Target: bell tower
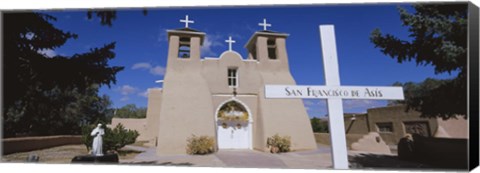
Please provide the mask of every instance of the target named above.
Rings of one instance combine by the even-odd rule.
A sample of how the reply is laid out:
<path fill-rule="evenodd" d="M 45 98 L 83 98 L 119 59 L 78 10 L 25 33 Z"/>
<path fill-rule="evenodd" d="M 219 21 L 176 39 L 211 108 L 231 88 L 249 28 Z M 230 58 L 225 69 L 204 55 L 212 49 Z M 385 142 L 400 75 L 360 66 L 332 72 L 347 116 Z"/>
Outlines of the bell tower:
<path fill-rule="evenodd" d="M 188 24 L 195 22 L 188 19 L 188 14 L 185 19 L 179 21 L 185 23 L 185 28 L 170 30 L 167 31 L 168 41 L 169 46 L 168 53 L 167 64 L 162 93 L 162 99 L 159 116 L 158 121 L 158 135 L 162 138 L 157 140 L 157 154 L 185 153 L 186 140 L 193 135 L 202 136 L 200 135 L 215 136 L 214 119 L 212 115 L 214 115 L 212 101 L 207 99 L 212 97 L 209 89 L 208 84 L 202 74 L 202 62 L 200 56 L 200 49 L 206 33 L 189 28 Z M 187 122 L 194 122 L 195 125 L 183 125 Z"/>
<path fill-rule="evenodd" d="M 258 112 L 258 117 L 256 121 L 263 122 L 262 126 L 256 128 L 262 133 L 257 133 L 257 138 L 260 142 L 254 147 L 259 148 L 266 145 L 267 138 L 277 134 L 291 136 L 293 150 L 304 150 L 315 149 L 316 145 L 308 115 L 301 99 L 269 99 L 265 98 L 265 88 L 261 87 L 258 92 L 258 106 L 262 108 Z M 286 39 L 290 34 L 272 31 L 266 29 L 272 25 L 267 23 L 265 18 L 263 22 L 258 25 L 263 26 L 263 30 L 254 33 L 245 46 L 249 53 L 248 60 L 256 60 L 259 73 L 262 80 L 262 85 L 297 85 L 289 70 L 288 57 L 286 49 Z M 279 109 L 279 107 L 288 107 L 288 109 Z"/>
<path fill-rule="evenodd" d="M 286 50 L 286 46 L 285 41 L 289 34 L 272 31 L 266 28 L 272 25 L 267 23 L 265 18 L 263 23 L 259 23 L 259 25 L 264 27 L 264 30 L 258 31 L 254 33 L 248 41 L 245 47 L 248 51 L 248 59 L 252 60 L 256 60 L 260 62 L 261 69 L 276 70 L 289 70 L 288 65 L 288 56 Z"/>

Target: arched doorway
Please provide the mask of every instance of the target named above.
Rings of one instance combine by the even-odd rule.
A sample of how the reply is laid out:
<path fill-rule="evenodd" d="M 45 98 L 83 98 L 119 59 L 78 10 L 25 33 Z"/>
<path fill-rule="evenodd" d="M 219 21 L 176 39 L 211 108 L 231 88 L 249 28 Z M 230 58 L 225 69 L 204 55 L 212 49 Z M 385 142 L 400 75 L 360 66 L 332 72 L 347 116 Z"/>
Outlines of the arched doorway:
<path fill-rule="evenodd" d="M 221 104 L 220 105 L 216 112 L 217 139 L 218 149 L 252 149 L 252 119 L 251 114 L 248 108 L 240 101 L 236 99 L 230 99 Z"/>

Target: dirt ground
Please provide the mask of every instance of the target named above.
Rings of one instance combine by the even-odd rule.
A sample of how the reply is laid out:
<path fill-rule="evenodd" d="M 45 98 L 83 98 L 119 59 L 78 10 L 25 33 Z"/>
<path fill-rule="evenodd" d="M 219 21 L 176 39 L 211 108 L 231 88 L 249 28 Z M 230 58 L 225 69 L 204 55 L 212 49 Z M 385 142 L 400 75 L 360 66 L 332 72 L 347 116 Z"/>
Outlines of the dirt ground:
<path fill-rule="evenodd" d="M 39 150 L 32 151 L 28 152 L 15 153 L 7 155 L 2 156 L 2 162 L 14 162 L 21 163 L 26 162 L 28 155 L 35 155 L 39 156 L 39 163 L 70 163 L 73 157 L 80 155 L 84 155 L 89 154 L 84 144 L 80 145 L 67 145 L 56 147 Z M 121 149 L 118 153 L 120 161 L 121 160 L 131 159 L 141 152 L 133 150 Z"/>

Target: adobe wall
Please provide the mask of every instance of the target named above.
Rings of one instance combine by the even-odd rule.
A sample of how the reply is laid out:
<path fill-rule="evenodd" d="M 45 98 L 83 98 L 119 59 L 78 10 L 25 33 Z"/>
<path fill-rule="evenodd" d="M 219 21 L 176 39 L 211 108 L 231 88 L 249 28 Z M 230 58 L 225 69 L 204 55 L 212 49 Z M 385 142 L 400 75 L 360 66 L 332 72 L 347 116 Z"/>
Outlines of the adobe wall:
<path fill-rule="evenodd" d="M 404 105 L 397 105 L 395 106 L 390 106 L 377 108 L 367 109 L 369 122 L 370 130 L 374 132 L 378 132 L 384 141 L 389 145 L 395 145 L 399 142 L 400 138 L 404 137 L 406 135 L 405 131 L 405 127 L 404 122 L 426 122 L 429 124 L 429 128 L 430 136 L 434 136 L 435 133 L 438 127 L 437 119 L 433 118 L 420 118 L 420 112 L 410 110 L 407 113 Z M 391 133 L 379 132 L 376 123 L 384 123 L 387 122 L 393 122 L 393 132 Z"/>
<path fill-rule="evenodd" d="M 144 141 L 148 140 L 146 131 L 147 123 L 146 119 L 144 118 L 140 119 L 130 118 L 112 118 L 112 123 L 108 126 L 113 129 L 114 128 L 119 124 L 122 124 L 126 129 L 135 130 L 139 133 L 139 135 L 136 140 L 137 141 Z"/>
<path fill-rule="evenodd" d="M 30 137 L 10 138 L 2 139 L 3 149 L 3 155 L 20 152 L 25 152 L 42 149 L 65 145 L 83 144 L 81 135 L 62 135 L 60 136 L 50 136 Z"/>
<path fill-rule="evenodd" d="M 440 118 L 437 118 L 438 128 L 439 128 L 435 134 L 434 135 L 435 137 L 448 138 L 468 139 L 469 138 L 468 131 L 468 119 L 465 119 L 461 116 L 456 116 L 456 118 L 451 118 L 447 120 L 444 120 Z"/>
<path fill-rule="evenodd" d="M 331 145 L 331 138 L 329 133 L 314 133 L 315 139 L 317 143 L 328 145 Z M 347 146 L 348 149 L 351 149 L 351 144 L 355 143 L 356 142 L 360 139 L 367 134 L 346 134 L 346 138 Z"/>
<path fill-rule="evenodd" d="M 157 144 L 159 121 L 161 107 L 162 97 L 161 98 L 163 89 L 159 88 L 152 88 L 148 90 L 148 102 L 146 120 L 147 125 L 146 128 L 146 140 L 148 141 L 147 145 L 154 146 Z"/>
<path fill-rule="evenodd" d="M 354 114 L 345 114 L 344 116 L 345 130 L 346 134 L 366 134 L 370 132 L 370 128 L 368 122 L 368 115 L 366 114 L 355 114 L 355 116 L 352 115 Z"/>

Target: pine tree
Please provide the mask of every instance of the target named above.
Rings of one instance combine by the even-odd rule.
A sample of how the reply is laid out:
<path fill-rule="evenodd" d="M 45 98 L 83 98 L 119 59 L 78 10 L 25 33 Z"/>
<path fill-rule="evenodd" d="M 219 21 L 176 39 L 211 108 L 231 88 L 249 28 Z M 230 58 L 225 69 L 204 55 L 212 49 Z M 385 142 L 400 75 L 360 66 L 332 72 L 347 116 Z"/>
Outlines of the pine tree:
<path fill-rule="evenodd" d="M 420 4 L 414 5 L 415 12 L 412 14 L 403 8 L 399 8 L 401 19 L 403 26 L 407 26 L 410 34 L 411 41 L 403 40 L 391 34 L 382 34 L 379 29 L 375 29 L 371 34 L 370 40 L 385 54 L 395 59 L 400 63 L 411 61 L 415 61 L 418 65 L 433 65 L 436 74 L 457 72 L 458 74 L 455 78 L 443 80 L 427 79 L 421 83 L 415 83 L 409 82 L 405 84 L 397 83 L 395 84 L 404 86 L 407 108 L 421 112 L 423 117 L 439 117 L 446 119 L 461 115 L 466 116 L 467 104 L 467 14 L 467 3 L 450 3 L 448 4 Z"/>
<path fill-rule="evenodd" d="M 4 66 L 4 105 L 3 116 L 5 137 L 14 136 L 19 133 L 44 135 L 61 133 L 72 130 L 58 127 L 78 127 L 68 123 L 79 123 L 71 121 L 73 116 L 66 116 L 67 108 L 84 97 L 97 97 L 98 86 L 115 84 L 116 80 L 115 76 L 123 67 L 109 66 L 107 62 L 115 57 L 114 49 L 116 43 L 110 43 L 100 48 L 95 48 L 85 53 L 81 53 L 70 56 L 57 55 L 50 57 L 41 52 L 47 50 L 53 50 L 63 45 L 67 40 L 78 38 L 76 34 L 63 31 L 54 27 L 50 22 L 57 19 L 52 16 L 40 13 L 26 12 L 20 13 L 4 13 L 4 54 L 3 58 Z M 101 102 L 109 98 L 97 99 L 96 104 L 106 104 Z"/>

